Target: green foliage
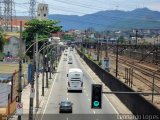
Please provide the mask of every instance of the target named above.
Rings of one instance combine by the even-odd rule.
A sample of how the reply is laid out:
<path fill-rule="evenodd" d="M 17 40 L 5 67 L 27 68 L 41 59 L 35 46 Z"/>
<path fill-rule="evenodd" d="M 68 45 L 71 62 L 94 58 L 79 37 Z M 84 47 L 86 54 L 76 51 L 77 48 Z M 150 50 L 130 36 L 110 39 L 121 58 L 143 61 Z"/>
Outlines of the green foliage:
<path fill-rule="evenodd" d="M 120 36 L 118 39 L 118 43 L 122 43 L 121 44 L 125 43 L 125 40 L 123 36 Z"/>
<path fill-rule="evenodd" d="M 29 45 L 29 43 L 30 45 L 32 41 L 33 41 L 36 34 L 37 33 L 40 39 L 41 38 L 45 38 L 49 37 L 50 33 L 53 32 L 61 31 L 62 26 L 58 26 L 55 24 L 59 23 L 58 21 L 54 20 L 43 20 L 33 19 L 31 20 L 27 22 L 26 21 L 26 26 L 24 31 L 23 32 L 23 39 L 27 42 L 25 43 Z"/>
<path fill-rule="evenodd" d="M 85 51 L 84 50 L 83 46 L 81 46 L 80 49 L 81 52 Z"/>
<path fill-rule="evenodd" d="M 56 32 L 61 31 L 62 26 L 60 26 L 56 25 L 60 22 L 59 21 L 53 20 L 43 20 L 33 19 L 31 20 L 27 22 L 26 21 L 26 26 L 24 31 L 23 32 L 22 37 L 23 35 L 23 40 L 25 40 L 26 44 L 26 48 L 27 48 L 35 41 L 35 37 L 37 33 L 38 34 L 38 38 L 39 40 L 42 39 L 50 37 L 51 31 L 52 33 Z M 39 42 L 39 49 L 42 46 L 43 42 Z M 26 54 L 31 57 L 33 53 L 31 52 L 29 53 Z M 33 49 L 31 46 L 30 51 L 33 51 Z"/>
<path fill-rule="evenodd" d="M 3 33 L 0 32 L 0 51 L 4 50 L 3 49 L 3 45 L 5 44 L 5 39 Z"/>
<path fill-rule="evenodd" d="M 75 41 L 74 36 L 70 35 L 67 35 L 67 34 L 63 36 L 63 38 L 65 41 L 68 40 L 74 41 L 74 39 Z"/>
<path fill-rule="evenodd" d="M 100 66 L 102 65 L 102 61 L 100 60 L 98 63 L 99 67 Z"/>
<path fill-rule="evenodd" d="M 86 54 L 86 57 L 91 60 L 91 55 L 90 54 Z"/>
<path fill-rule="evenodd" d="M 0 52 L 0 61 L 2 61 L 5 55 L 3 55 L 5 54 Z"/>

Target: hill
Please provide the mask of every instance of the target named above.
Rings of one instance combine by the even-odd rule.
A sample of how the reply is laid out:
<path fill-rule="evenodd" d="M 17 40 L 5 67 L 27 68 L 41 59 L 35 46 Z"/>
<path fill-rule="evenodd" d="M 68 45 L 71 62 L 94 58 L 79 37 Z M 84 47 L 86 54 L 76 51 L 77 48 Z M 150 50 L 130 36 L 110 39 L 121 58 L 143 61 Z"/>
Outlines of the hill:
<path fill-rule="evenodd" d="M 91 27 L 92 27 L 97 30 L 114 29 L 123 29 L 140 28 L 144 29 L 148 28 L 149 29 L 160 28 L 160 12 L 156 11 L 149 10 L 148 8 L 142 8 L 140 9 L 136 9 L 132 11 L 128 11 L 112 10 L 101 11 L 96 13 L 84 15 L 85 16 L 69 15 L 62 15 L 56 14 L 58 15 L 52 15 L 54 14 L 49 15 L 49 19 L 54 20 L 59 20 L 61 21 L 60 25 L 62 25 L 64 30 L 71 29 L 85 29 Z"/>

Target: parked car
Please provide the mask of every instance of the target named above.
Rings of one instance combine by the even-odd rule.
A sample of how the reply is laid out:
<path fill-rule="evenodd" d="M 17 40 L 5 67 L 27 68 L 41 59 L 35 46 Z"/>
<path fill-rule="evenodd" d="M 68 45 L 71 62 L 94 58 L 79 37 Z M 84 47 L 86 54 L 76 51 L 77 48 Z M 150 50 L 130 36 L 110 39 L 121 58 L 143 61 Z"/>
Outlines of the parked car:
<path fill-rule="evenodd" d="M 70 101 L 61 101 L 59 104 L 59 113 L 62 113 L 67 112 L 72 113 L 72 107 L 73 103 Z"/>

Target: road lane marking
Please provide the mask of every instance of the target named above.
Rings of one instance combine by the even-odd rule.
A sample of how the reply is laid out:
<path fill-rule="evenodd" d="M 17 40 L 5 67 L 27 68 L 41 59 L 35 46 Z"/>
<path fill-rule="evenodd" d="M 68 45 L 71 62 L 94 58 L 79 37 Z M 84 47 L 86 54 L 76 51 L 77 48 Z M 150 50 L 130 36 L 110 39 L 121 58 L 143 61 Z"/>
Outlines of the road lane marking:
<path fill-rule="evenodd" d="M 68 92 L 67 95 L 68 97 Z"/>
<path fill-rule="evenodd" d="M 49 95 L 45 106 L 44 111 L 42 115 L 41 120 L 42 120 L 46 110 L 49 100 L 50 97 L 52 92 L 53 87 L 55 83 L 56 77 L 57 79 L 57 73 L 56 75 L 53 82 Z"/>
<path fill-rule="evenodd" d="M 56 74 L 51 87 L 50 93 L 49 94 L 48 98 L 45 106 L 43 114 L 42 114 L 41 120 L 43 120 L 43 117 L 46 111 L 46 110 L 49 100 L 50 97 L 53 89 L 53 87 L 55 83 L 55 80 L 56 80 L 58 74 Z M 58 69 L 57 69 L 58 72 L 60 66 L 58 66 Z M 62 59 L 60 60 L 60 62 L 63 62 L 61 61 Z M 58 64 L 59 65 L 59 64 Z"/>
<path fill-rule="evenodd" d="M 94 114 L 97 112 L 93 111 Z"/>
<path fill-rule="evenodd" d="M 116 114 L 120 114 L 118 112 L 109 100 L 106 96 L 106 95 L 103 94 L 109 103 L 116 113 Z M 93 78 L 87 70 L 86 71 L 92 80 L 93 83 L 96 83 Z M 81 61 L 80 63 L 84 70 L 86 69 L 83 65 Z M 90 69 L 91 69 L 91 68 L 90 67 Z"/>
<path fill-rule="evenodd" d="M 68 120 L 68 117 L 65 119 Z"/>
<path fill-rule="evenodd" d="M 67 100 L 68 102 L 68 97 Z"/>

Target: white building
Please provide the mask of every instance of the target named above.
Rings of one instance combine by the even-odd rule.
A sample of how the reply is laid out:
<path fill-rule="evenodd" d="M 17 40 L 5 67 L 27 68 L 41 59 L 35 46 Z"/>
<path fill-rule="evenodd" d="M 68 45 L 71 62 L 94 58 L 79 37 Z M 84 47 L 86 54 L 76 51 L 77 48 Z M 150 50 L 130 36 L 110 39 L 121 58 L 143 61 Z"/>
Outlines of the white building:
<path fill-rule="evenodd" d="M 37 12 L 37 19 L 42 20 L 48 19 L 48 4 L 39 3 L 38 5 Z"/>
<path fill-rule="evenodd" d="M 18 57 L 19 53 L 20 52 L 24 52 L 25 50 L 25 45 L 23 41 L 22 40 L 21 48 L 22 46 L 22 51 L 19 51 L 20 43 L 20 39 L 15 36 L 10 36 L 6 39 L 8 40 L 4 46 L 3 48 L 3 52 L 5 55 L 6 56 L 14 57 Z"/>

